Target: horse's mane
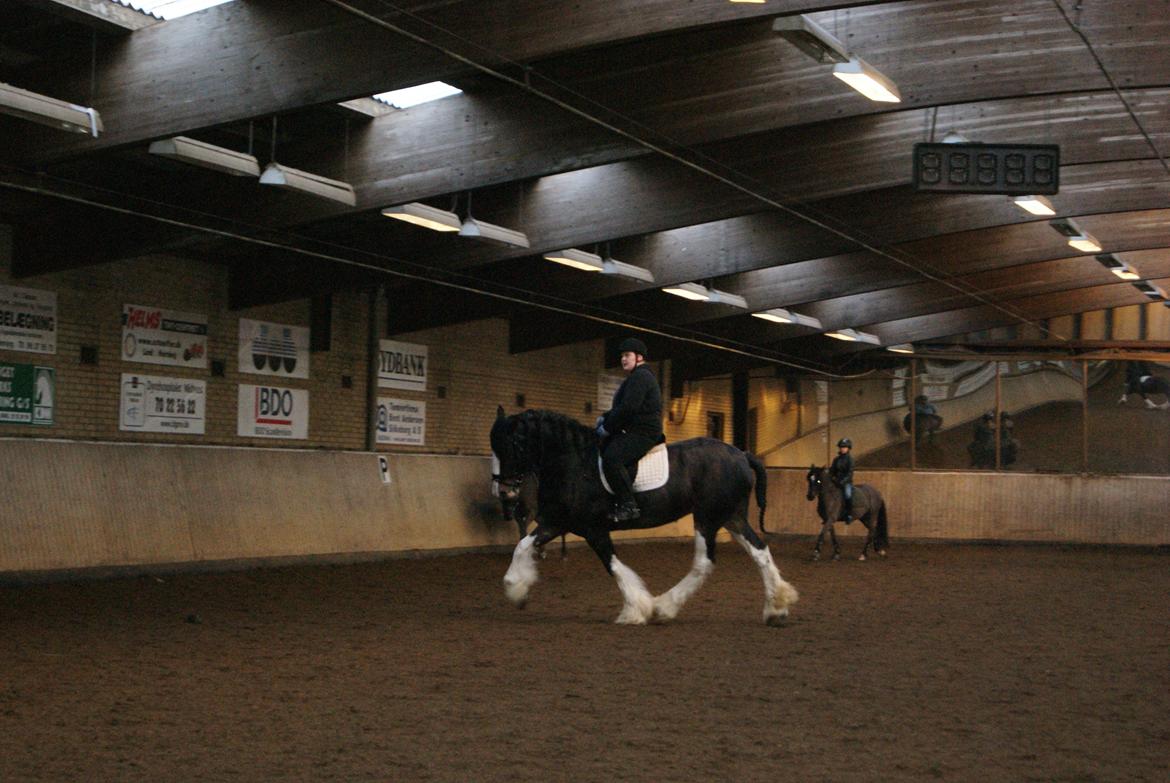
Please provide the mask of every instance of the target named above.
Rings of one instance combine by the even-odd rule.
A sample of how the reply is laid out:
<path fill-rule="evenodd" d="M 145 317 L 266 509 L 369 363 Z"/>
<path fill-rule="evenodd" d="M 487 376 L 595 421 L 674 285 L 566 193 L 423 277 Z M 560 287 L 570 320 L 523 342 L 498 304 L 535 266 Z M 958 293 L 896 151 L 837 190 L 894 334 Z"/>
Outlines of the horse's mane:
<path fill-rule="evenodd" d="M 590 446 L 596 446 L 597 437 L 593 429 L 566 415 L 554 411 L 539 409 L 530 409 L 514 416 L 537 431 L 542 442 L 553 441 L 575 450 L 583 450 Z"/>

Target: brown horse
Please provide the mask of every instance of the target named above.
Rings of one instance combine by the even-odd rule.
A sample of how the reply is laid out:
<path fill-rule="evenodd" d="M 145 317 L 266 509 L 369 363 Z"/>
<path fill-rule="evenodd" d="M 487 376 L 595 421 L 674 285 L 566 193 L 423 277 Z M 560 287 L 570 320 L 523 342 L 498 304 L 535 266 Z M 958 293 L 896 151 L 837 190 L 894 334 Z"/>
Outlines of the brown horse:
<path fill-rule="evenodd" d="M 811 465 L 806 477 L 808 485 L 806 500 L 817 499 L 817 511 L 822 520 L 822 526 L 816 542 L 813 559 L 819 561 L 821 545 L 827 531 L 833 544 L 833 560 L 840 559 L 840 547 L 833 528 L 835 521 L 842 521 L 843 491 L 828 478 L 827 469 Z M 876 488 L 866 484 L 856 484 L 853 489 L 852 516 L 864 524 L 868 531 L 863 550 L 858 559 L 865 562 L 871 544 L 876 554 L 885 557 L 888 546 L 888 525 L 884 500 Z"/>

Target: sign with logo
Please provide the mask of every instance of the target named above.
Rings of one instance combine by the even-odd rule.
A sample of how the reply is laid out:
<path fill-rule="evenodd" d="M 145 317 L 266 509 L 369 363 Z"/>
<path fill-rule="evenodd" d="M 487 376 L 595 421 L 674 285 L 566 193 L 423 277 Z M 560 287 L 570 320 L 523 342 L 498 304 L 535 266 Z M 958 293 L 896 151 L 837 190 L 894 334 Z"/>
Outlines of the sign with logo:
<path fill-rule="evenodd" d="M 51 354 L 56 354 L 57 296 L 55 292 L 35 289 L 0 285 L 0 349 Z"/>
<path fill-rule="evenodd" d="M 380 444 L 411 445 L 425 445 L 426 402 L 420 401 L 379 397 L 378 401 L 377 416 L 376 442 Z"/>
<path fill-rule="evenodd" d="M 124 372 L 121 376 L 120 411 L 121 411 L 119 429 L 123 431 L 170 432 L 203 435 L 205 428 L 206 382 L 201 380 L 140 375 Z"/>
<path fill-rule="evenodd" d="M 309 411 L 309 391 L 302 389 L 293 389 L 271 386 L 260 386 L 240 384 L 238 394 L 238 435 L 246 437 L 257 437 L 291 439 L 306 439 L 308 435 Z"/>
<path fill-rule="evenodd" d="M 202 368 L 207 368 L 207 344 L 208 324 L 206 315 L 186 313 L 127 304 L 123 306 L 122 323 L 122 360 L 155 364 Z"/>
<path fill-rule="evenodd" d="M 55 388 L 55 369 L 25 364 L 0 363 L 0 423 L 28 424 L 46 426 L 53 425 Z"/>
<path fill-rule="evenodd" d="M 298 378 L 309 378 L 310 328 L 240 318 L 239 323 L 239 344 L 238 355 L 240 372 Z"/>
<path fill-rule="evenodd" d="M 379 348 L 378 387 L 426 391 L 426 380 L 428 356 L 427 346 L 380 339 Z"/>

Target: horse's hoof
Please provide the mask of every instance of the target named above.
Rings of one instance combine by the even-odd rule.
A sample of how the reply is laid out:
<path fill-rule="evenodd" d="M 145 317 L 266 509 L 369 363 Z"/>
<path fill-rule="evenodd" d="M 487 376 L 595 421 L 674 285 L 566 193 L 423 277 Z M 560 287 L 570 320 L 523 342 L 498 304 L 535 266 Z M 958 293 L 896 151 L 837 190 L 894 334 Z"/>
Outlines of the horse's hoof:
<path fill-rule="evenodd" d="M 880 550 L 878 553 L 880 557 L 885 558 L 887 555 L 887 551 L 885 550 Z"/>
<path fill-rule="evenodd" d="M 861 561 L 866 561 L 867 559 L 866 555 L 862 554 L 863 555 L 859 555 L 858 560 Z"/>
<path fill-rule="evenodd" d="M 818 552 L 814 552 L 811 558 L 811 560 L 815 562 L 820 560 L 820 553 Z"/>
<path fill-rule="evenodd" d="M 832 561 L 836 561 L 840 560 L 840 556 L 841 557 L 839 553 L 834 553 L 833 557 L 832 555 Z"/>
<path fill-rule="evenodd" d="M 782 627 L 786 625 L 788 620 L 788 611 L 784 609 L 781 613 L 769 614 L 765 615 L 765 624 L 771 627 Z"/>

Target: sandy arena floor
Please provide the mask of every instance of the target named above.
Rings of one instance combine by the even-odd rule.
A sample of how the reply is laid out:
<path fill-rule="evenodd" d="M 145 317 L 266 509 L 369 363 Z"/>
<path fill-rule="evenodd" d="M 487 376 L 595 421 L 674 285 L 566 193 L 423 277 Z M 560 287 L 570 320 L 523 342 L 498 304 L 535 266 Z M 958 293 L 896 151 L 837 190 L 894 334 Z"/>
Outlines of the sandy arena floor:
<path fill-rule="evenodd" d="M 1165 552 L 1069 548 L 894 544 L 889 560 L 810 563 L 811 538 L 772 543 L 782 572 L 803 594 L 788 627 L 774 630 L 761 623 L 762 589 L 756 570 L 737 546 L 722 544 L 716 573 L 673 625 L 635 628 L 614 626 L 620 596 L 590 551 L 572 548 L 565 562 L 551 550 L 527 610 L 507 605 L 499 584 L 510 558 L 497 554 L 0 588 L 0 781 L 656 781 L 1166 781 L 1170 742 L 1170 560 Z M 620 546 L 621 556 L 660 593 L 690 566 L 690 543 Z M 853 558 L 860 543 L 849 540 L 844 553 Z"/>

